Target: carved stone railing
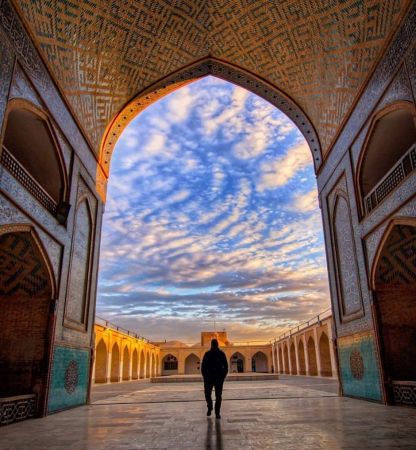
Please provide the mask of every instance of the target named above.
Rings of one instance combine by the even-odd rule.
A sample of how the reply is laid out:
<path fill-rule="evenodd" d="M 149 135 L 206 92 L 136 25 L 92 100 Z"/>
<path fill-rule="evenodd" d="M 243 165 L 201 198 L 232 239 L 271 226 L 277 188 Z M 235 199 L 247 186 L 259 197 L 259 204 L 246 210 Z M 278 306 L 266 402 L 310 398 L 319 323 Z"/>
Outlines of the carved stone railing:
<path fill-rule="evenodd" d="M 57 211 L 57 203 L 52 198 L 17 160 L 7 149 L 5 146 L 3 146 L 1 156 L 0 163 L 28 190 L 30 194 L 38 200 L 51 214 L 56 215 Z"/>
<path fill-rule="evenodd" d="M 368 195 L 364 198 L 364 202 L 366 214 L 370 213 L 375 207 L 383 201 L 385 197 L 393 191 L 410 173 L 416 169 L 416 144 L 413 144 L 405 154 L 383 178 L 379 182 Z"/>

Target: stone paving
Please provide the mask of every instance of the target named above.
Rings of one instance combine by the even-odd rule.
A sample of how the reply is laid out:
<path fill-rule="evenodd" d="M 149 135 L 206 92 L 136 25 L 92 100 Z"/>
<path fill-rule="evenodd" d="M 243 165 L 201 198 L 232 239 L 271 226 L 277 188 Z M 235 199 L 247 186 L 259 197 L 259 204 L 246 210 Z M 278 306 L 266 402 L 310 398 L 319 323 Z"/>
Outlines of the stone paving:
<path fill-rule="evenodd" d="M 313 449 L 416 449 L 416 409 L 401 407 L 388 407 L 373 403 L 337 396 L 337 384 L 331 380 L 315 379 L 304 377 L 283 377 L 278 381 L 264 381 L 229 383 L 225 385 L 223 410 L 221 421 L 206 417 L 201 384 L 185 383 L 156 385 L 143 381 L 95 387 L 93 391 L 93 404 L 43 418 L 6 426 L 0 429 L 0 450 L 74 449 L 78 450 L 189 449 L 196 450 Z"/>

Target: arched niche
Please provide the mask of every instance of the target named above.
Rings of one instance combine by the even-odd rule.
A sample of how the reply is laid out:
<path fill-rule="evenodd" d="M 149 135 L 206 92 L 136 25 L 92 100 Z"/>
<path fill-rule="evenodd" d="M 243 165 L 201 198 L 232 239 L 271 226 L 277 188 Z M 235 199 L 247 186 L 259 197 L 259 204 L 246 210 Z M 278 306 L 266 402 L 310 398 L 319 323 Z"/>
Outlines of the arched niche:
<path fill-rule="evenodd" d="M 48 386 L 50 361 L 52 352 L 54 323 L 55 319 L 54 308 L 50 306 L 56 297 L 56 287 L 51 264 L 46 252 L 35 230 L 26 225 L 0 227 L 0 393 L 1 397 L 27 396 L 26 412 L 22 408 L 22 414 L 41 416 L 46 413 L 46 402 Z"/>
<path fill-rule="evenodd" d="M 344 322 L 353 320 L 363 315 L 363 307 L 360 284 L 353 227 L 350 207 L 347 194 L 341 189 L 336 192 L 332 215 L 332 229 L 335 259 L 338 303 L 340 307 L 340 320 Z"/>
<path fill-rule="evenodd" d="M 416 167 L 416 110 L 413 104 L 406 102 L 399 102 L 390 105 L 373 116 L 363 147 L 357 169 L 357 184 L 359 194 L 362 200 L 363 213 L 369 213 L 389 195 Z"/>
<path fill-rule="evenodd" d="M 177 357 L 171 354 L 166 354 L 162 360 L 162 375 L 173 375 L 178 373 L 178 362 Z"/>
<path fill-rule="evenodd" d="M 387 230 L 374 264 L 373 290 L 376 308 L 382 360 L 387 398 L 390 403 L 396 403 L 416 405 L 415 397 L 416 373 L 416 295 L 416 221 L 410 219 L 407 223 L 393 223 Z"/>
<path fill-rule="evenodd" d="M 107 347 L 103 339 L 101 338 L 98 343 L 96 347 L 95 364 L 95 374 L 94 383 L 107 383 L 107 366 L 108 354 Z"/>
<path fill-rule="evenodd" d="M 245 362 L 245 358 L 240 352 L 236 352 L 231 356 L 230 361 L 229 373 L 242 373 L 246 371 Z"/>
<path fill-rule="evenodd" d="M 252 360 L 252 371 L 258 373 L 267 373 L 269 372 L 268 365 L 268 360 L 267 356 L 264 352 L 260 351 L 258 351 L 253 355 Z"/>
<path fill-rule="evenodd" d="M 85 197 L 80 199 L 76 208 L 71 253 L 69 276 L 67 293 L 65 305 L 65 325 L 82 330 L 86 330 L 87 326 L 90 286 L 93 237 L 93 220 L 91 207 L 88 199 Z"/>
<path fill-rule="evenodd" d="M 200 372 L 200 359 L 196 354 L 192 353 L 186 357 L 185 362 L 185 374 L 199 374 Z"/>
<path fill-rule="evenodd" d="M 68 180 L 62 153 L 51 122 L 47 114 L 26 100 L 14 99 L 8 103 L 1 155 L 1 163 L 48 211 L 55 215 L 61 224 L 65 224 L 69 208 L 68 201 Z"/>

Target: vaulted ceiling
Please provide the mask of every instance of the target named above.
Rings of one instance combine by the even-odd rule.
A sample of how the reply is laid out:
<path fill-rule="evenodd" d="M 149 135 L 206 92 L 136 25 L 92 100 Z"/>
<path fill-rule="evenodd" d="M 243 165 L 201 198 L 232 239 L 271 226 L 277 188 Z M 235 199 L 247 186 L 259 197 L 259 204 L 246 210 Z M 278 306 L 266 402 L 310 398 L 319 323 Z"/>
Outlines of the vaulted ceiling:
<path fill-rule="evenodd" d="M 106 127 L 126 102 L 139 92 L 158 80 L 201 58 L 212 56 L 250 71 L 270 82 L 293 98 L 309 117 L 317 131 L 324 151 L 329 148 L 341 123 L 345 118 L 357 95 L 407 9 L 410 0 L 157 0 L 127 0 L 123 1 L 93 0 L 19 0 L 14 3 L 37 42 L 40 50 L 97 152 Z"/>

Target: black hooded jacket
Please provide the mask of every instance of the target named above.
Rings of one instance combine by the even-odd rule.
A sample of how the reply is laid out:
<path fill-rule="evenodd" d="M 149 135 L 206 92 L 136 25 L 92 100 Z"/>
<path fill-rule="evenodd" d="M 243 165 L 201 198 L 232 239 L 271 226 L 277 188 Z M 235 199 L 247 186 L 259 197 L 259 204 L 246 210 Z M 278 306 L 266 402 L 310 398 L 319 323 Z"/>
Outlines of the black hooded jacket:
<path fill-rule="evenodd" d="M 223 351 L 219 349 L 211 349 L 205 353 L 202 363 L 201 370 L 204 380 L 215 381 L 223 381 L 228 373 L 228 364 L 227 359 Z"/>

